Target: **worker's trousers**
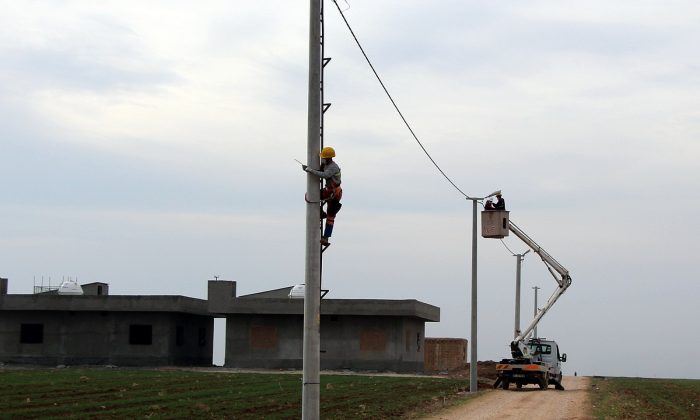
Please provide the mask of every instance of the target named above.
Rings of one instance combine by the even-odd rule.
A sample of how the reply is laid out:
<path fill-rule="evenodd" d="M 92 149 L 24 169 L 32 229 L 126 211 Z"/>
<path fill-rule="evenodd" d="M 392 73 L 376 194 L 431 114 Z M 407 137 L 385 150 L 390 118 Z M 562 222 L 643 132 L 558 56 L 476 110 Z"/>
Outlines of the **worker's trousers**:
<path fill-rule="evenodd" d="M 321 199 L 326 201 L 327 205 L 326 212 L 326 222 L 323 236 L 327 238 L 331 237 L 334 225 L 335 217 L 342 207 L 340 200 L 342 197 L 342 188 L 338 186 L 327 185 L 321 192 Z"/>

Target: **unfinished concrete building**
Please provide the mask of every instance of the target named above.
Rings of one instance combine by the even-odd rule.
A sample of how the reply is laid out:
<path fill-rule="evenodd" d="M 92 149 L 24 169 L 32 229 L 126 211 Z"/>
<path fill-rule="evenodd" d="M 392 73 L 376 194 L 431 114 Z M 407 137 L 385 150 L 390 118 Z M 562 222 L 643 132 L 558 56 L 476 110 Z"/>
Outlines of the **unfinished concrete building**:
<path fill-rule="evenodd" d="M 211 365 L 213 350 L 213 317 L 226 317 L 225 363 L 227 367 L 244 368 L 281 368 L 298 369 L 302 367 L 303 329 L 303 299 L 289 298 L 290 287 L 244 296 L 236 297 L 236 283 L 231 281 L 209 281 L 209 301 L 181 296 L 110 296 L 107 283 L 91 283 L 82 285 L 82 295 L 62 295 L 56 290 L 43 288 L 35 294 L 7 294 L 7 279 L 0 279 L 0 362 L 49 365 L 111 364 L 119 366 Z M 323 299 L 321 306 L 321 365 L 323 369 L 337 369 L 416 372 L 423 372 L 426 351 L 425 322 L 438 322 L 440 315 L 439 308 L 414 300 L 342 299 Z"/>
<path fill-rule="evenodd" d="M 439 322 L 440 311 L 437 307 L 414 300 L 340 299 L 323 299 L 321 305 L 321 368 L 407 372 L 422 372 L 424 367 L 425 322 Z M 226 343 L 226 367 L 247 368 L 293 368 L 298 369 L 302 367 L 303 320 L 303 299 L 289 299 L 290 287 L 240 297 L 236 297 L 236 283 L 229 281 L 210 281 L 208 293 L 209 311 L 216 316 L 225 316 L 227 320 Z"/>
<path fill-rule="evenodd" d="M 50 365 L 109 364 L 124 366 L 193 365 L 211 365 L 213 346 L 213 317 L 209 314 L 206 301 L 182 296 L 109 296 L 106 283 L 91 283 L 83 286 L 84 296 L 68 296 L 51 293 L 7 295 L 7 279 L 1 279 L 0 286 L 0 362 Z"/>

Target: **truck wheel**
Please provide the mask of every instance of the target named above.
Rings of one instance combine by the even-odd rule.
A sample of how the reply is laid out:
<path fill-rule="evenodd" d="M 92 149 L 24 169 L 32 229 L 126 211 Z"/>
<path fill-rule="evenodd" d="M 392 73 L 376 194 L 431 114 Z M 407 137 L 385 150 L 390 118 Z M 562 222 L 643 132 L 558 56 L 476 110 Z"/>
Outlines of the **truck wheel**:
<path fill-rule="evenodd" d="M 523 385 L 523 384 L 518 382 L 517 384 L 516 382 L 516 387 L 517 389 L 521 389 Z"/>
<path fill-rule="evenodd" d="M 561 391 L 565 390 L 562 384 L 563 377 L 564 376 L 560 373 L 558 377 L 558 380 L 555 381 L 555 389 L 557 390 L 561 390 Z"/>
<path fill-rule="evenodd" d="M 502 386 L 503 389 L 505 390 L 509 389 L 510 382 L 505 380 L 504 379 Z"/>
<path fill-rule="evenodd" d="M 548 374 L 545 373 L 541 379 L 538 385 L 539 385 L 540 389 L 547 389 L 549 384 Z"/>

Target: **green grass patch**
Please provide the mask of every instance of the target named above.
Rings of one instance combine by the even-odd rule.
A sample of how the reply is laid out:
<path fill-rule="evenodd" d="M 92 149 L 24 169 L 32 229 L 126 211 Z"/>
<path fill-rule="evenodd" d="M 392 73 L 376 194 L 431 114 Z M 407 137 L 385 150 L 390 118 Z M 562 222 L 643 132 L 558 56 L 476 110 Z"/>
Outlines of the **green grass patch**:
<path fill-rule="evenodd" d="M 602 419 L 700 419 L 700 380 L 647 379 L 635 378 L 608 378 L 604 379 L 592 378 L 592 399 L 595 417 Z"/>
<path fill-rule="evenodd" d="M 0 371 L 0 418 L 102 417 L 113 418 L 145 417 L 150 418 L 180 417 L 208 418 L 299 418 L 301 414 L 301 376 L 296 374 L 218 373 L 175 371 L 107 369 L 40 369 Z M 464 393 L 468 388 L 468 381 L 451 379 L 336 375 L 322 375 L 321 380 L 321 411 L 323 418 L 384 418 L 413 416 L 449 405 L 455 400 L 465 398 Z"/>

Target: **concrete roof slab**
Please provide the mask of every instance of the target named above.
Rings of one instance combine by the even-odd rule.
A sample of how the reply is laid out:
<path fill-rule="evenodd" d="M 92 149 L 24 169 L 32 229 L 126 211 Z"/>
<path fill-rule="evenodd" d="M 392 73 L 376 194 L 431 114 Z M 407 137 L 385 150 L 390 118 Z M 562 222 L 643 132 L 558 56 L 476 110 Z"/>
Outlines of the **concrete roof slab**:
<path fill-rule="evenodd" d="M 176 295 L 175 296 L 155 295 L 140 296 L 140 295 L 79 296 L 44 294 L 17 294 L 0 296 L 0 310 L 77 311 L 104 311 L 127 312 L 175 312 L 202 315 L 209 315 L 208 304 L 206 300 Z"/>
<path fill-rule="evenodd" d="M 389 300 L 367 299 L 323 299 L 321 305 L 321 315 L 387 316 L 408 317 L 419 318 L 429 322 L 438 322 L 440 318 L 440 308 L 415 300 Z M 209 310 L 213 313 L 222 314 L 288 314 L 303 315 L 303 299 L 275 298 L 256 298 L 248 297 L 244 299 L 230 299 L 224 303 L 210 304 Z"/>

